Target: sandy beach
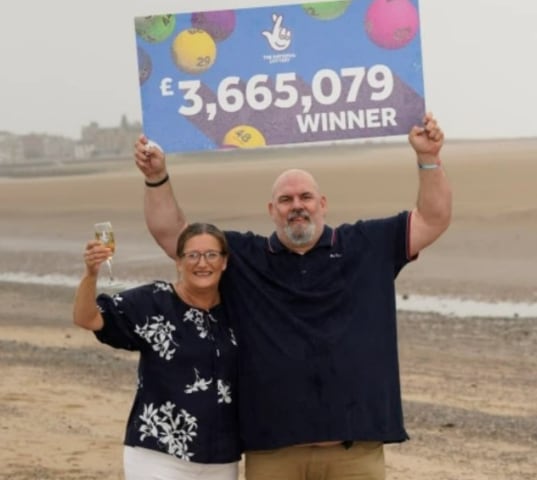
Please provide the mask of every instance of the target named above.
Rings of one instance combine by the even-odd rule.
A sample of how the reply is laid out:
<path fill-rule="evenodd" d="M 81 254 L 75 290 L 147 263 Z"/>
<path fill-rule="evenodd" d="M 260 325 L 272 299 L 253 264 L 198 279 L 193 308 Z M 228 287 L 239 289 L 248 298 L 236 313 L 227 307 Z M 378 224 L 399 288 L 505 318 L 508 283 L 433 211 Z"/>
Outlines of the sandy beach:
<path fill-rule="evenodd" d="M 116 480 L 122 478 L 122 438 L 135 386 L 136 356 L 100 345 L 91 334 L 72 326 L 71 311 L 75 281 L 82 272 L 82 251 L 96 221 L 110 220 L 115 226 L 118 250 L 113 262 L 117 278 L 141 284 L 156 278 L 174 279 L 174 265 L 158 248 L 146 230 L 142 213 L 143 181 L 130 158 L 120 161 L 40 168 L 0 168 L 0 452 L 0 479 Z M 411 441 L 386 447 L 388 480 L 534 480 L 537 470 L 537 318 L 525 318 L 514 312 L 501 318 L 441 316 L 435 313 L 399 312 L 400 361 L 405 418 Z M 442 158 L 454 189 L 454 220 L 448 232 L 402 272 L 396 282 L 399 295 L 435 295 L 475 300 L 537 303 L 537 139 L 484 142 L 447 142 Z M 190 220 L 211 221 L 223 228 L 268 233 L 273 229 L 266 208 L 273 178 L 287 167 L 309 168 L 328 197 L 328 224 L 335 224 L 391 214 L 412 207 L 416 198 L 417 176 L 411 148 L 405 144 L 355 145 L 180 156 L 170 158 L 169 168 L 177 195 Z"/>

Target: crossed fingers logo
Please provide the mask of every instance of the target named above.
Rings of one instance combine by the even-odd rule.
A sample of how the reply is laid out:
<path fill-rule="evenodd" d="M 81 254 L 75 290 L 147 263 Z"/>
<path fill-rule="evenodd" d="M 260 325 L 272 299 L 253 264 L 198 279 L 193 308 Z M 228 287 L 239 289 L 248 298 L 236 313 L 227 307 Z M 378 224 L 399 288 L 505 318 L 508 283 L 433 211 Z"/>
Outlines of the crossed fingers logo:
<path fill-rule="evenodd" d="M 288 29 L 283 26 L 283 16 L 272 13 L 272 20 L 273 24 L 272 26 L 272 30 L 266 30 L 262 32 L 262 35 L 265 36 L 271 48 L 276 51 L 284 51 L 290 46 L 291 42 L 291 33 Z"/>

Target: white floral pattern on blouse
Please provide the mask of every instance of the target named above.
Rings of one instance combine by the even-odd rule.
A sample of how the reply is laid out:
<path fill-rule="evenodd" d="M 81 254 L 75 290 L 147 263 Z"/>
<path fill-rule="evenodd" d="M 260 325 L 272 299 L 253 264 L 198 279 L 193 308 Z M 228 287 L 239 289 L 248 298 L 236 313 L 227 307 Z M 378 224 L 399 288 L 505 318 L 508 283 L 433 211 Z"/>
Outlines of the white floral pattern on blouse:
<path fill-rule="evenodd" d="M 191 415 L 185 409 L 179 409 L 178 413 L 173 413 L 176 405 L 170 402 L 168 402 L 157 408 L 152 404 L 144 405 L 143 414 L 139 416 L 143 423 L 140 428 L 141 436 L 140 438 L 142 442 L 146 437 L 152 437 L 156 439 L 158 443 L 165 446 L 168 453 L 177 457 L 183 460 L 189 461 L 194 454 L 189 451 L 189 444 L 197 434 L 198 425 L 197 418 Z"/>
<path fill-rule="evenodd" d="M 141 327 L 138 325 L 135 326 L 135 333 L 142 337 L 150 344 L 151 344 L 154 351 L 158 352 L 160 357 L 170 360 L 176 351 L 176 349 L 171 346 L 179 346 L 173 339 L 173 333 L 177 328 L 169 321 L 165 320 L 164 315 L 157 315 L 146 319 L 146 323 Z"/>

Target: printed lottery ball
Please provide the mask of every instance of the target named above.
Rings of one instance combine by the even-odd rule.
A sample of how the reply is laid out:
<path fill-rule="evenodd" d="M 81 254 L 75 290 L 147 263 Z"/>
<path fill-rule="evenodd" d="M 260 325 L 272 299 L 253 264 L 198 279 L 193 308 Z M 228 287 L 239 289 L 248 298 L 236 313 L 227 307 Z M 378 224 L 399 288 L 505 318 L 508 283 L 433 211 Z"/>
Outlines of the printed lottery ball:
<path fill-rule="evenodd" d="M 302 4 L 302 8 L 310 15 L 315 18 L 322 20 L 331 20 L 336 18 L 342 15 L 350 4 L 352 0 L 340 0 L 342 1 L 337 1 L 314 3 L 308 3 Z"/>
<path fill-rule="evenodd" d="M 194 28 L 204 30 L 211 35 L 215 42 L 219 42 L 228 38 L 235 29 L 236 21 L 235 12 L 231 10 L 224 10 L 222 11 L 214 11 L 193 13 L 191 17 L 191 23 Z"/>
<path fill-rule="evenodd" d="M 229 130 L 224 137 L 222 143 L 222 147 L 253 148 L 263 147 L 267 144 L 262 133 L 254 127 L 247 125 L 239 125 Z"/>
<path fill-rule="evenodd" d="M 138 67 L 139 75 L 139 82 L 141 86 L 148 79 L 151 74 L 152 70 L 152 62 L 151 58 L 147 52 L 142 48 L 138 45 L 137 50 Z"/>
<path fill-rule="evenodd" d="M 178 34 L 172 44 L 172 54 L 175 62 L 178 67 L 185 72 L 194 74 L 203 72 L 209 69 L 213 64 L 216 58 L 217 51 L 215 42 L 211 36 L 204 30 L 191 28 L 183 31 Z"/>
<path fill-rule="evenodd" d="M 365 25 L 366 31 L 371 41 L 381 48 L 392 49 L 396 49 L 406 46 L 415 36 L 419 27 L 419 16 L 416 7 L 408 0 L 375 0 L 367 10 L 365 18 Z"/>
<path fill-rule="evenodd" d="M 156 43 L 161 42 L 168 38 L 171 35 L 175 28 L 175 16 L 170 14 L 171 15 L 162 15 L 138 17 L 135 20 L 135 30 L 137 34 L 146 41 L 152 43 Z"/>

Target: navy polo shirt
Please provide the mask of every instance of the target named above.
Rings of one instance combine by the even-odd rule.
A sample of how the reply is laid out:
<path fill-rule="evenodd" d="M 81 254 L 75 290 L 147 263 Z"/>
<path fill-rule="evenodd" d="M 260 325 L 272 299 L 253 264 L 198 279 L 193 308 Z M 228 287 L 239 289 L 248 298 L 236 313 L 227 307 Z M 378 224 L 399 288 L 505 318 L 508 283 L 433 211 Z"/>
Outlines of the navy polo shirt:
<path fill-rule="evenodd" d="M 394 279 L 408 260 L 408 237 L 410 213 L 402 212 L 396 216 L 341 225 L 336 228 L 326 226 L 316 246 L 303 255 L 289 251 L 273 233 L 269 238 L 250 233 L 225 232 L 232 252 L 221 287 L 234 318 L 239 320 L 239 416 L 241 436 L 246 450 L 270 449 L 303 443 L 340 440 L 360 440 L 399 442 L 408 438 L 403 423 L 398 362 Z"/>

